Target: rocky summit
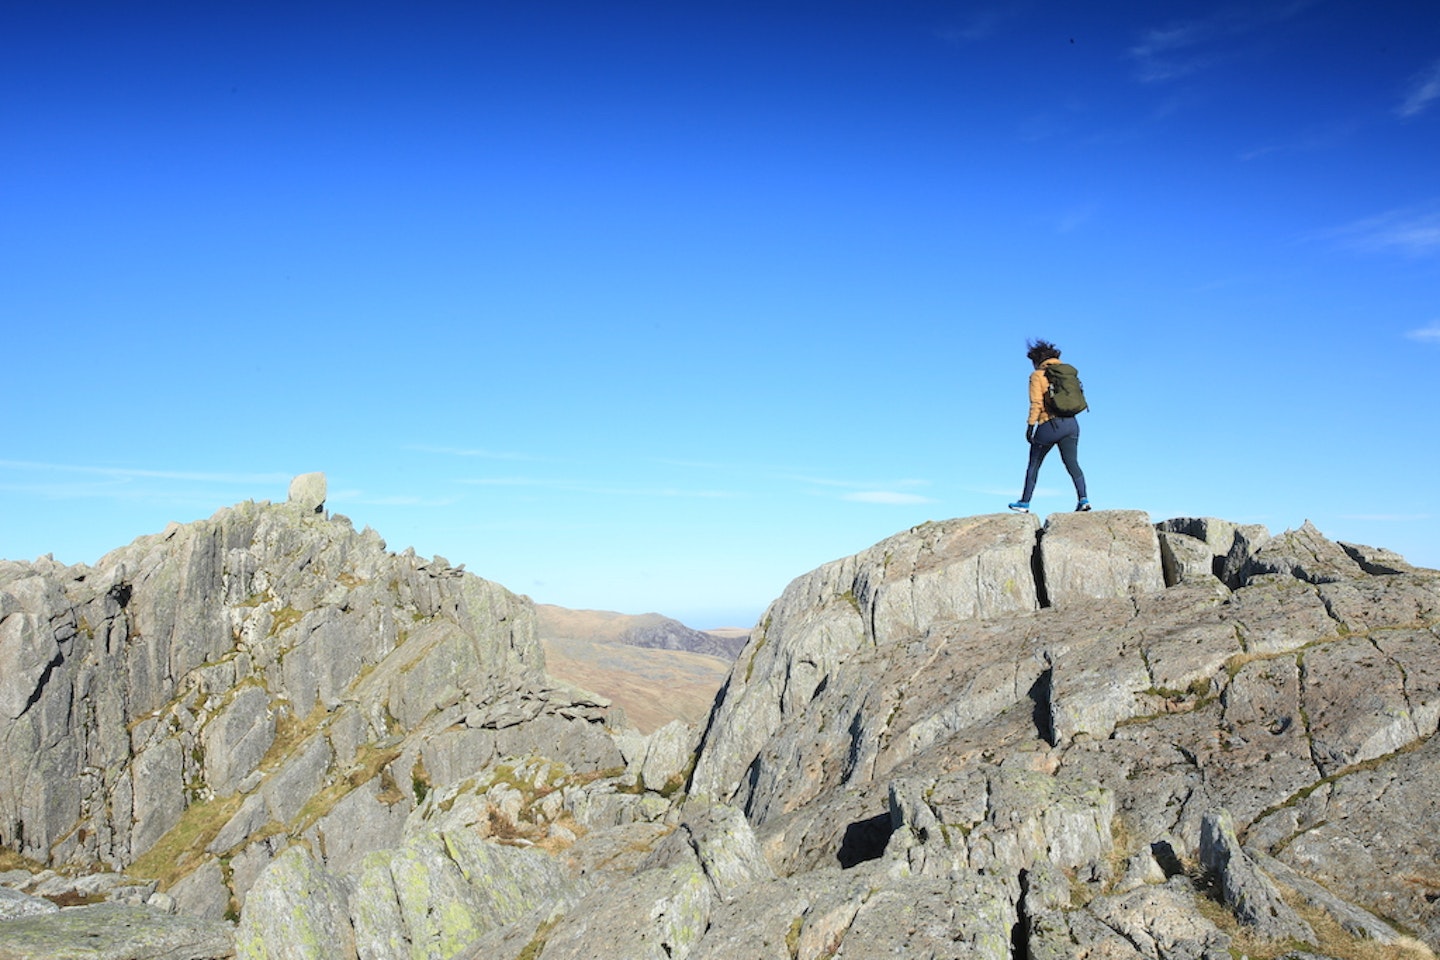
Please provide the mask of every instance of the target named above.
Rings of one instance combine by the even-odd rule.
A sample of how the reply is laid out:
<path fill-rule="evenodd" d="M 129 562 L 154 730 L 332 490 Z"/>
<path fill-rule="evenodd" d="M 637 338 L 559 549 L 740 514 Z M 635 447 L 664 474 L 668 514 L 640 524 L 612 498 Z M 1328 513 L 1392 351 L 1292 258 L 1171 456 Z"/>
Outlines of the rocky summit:
<path fill-rule="evenodd" d="M 0 844 L 0 960 L 70 957 L 582 960 L 586 958 L 1040 958 L 1431 957 L 1440 933 L 1440 576 L 1381 549 L 1331 542 L 1309 524 L 1281 534 L 1215 519 L 1152 520 L 1140 512 L 979 516 L 924 524 L 795 579 L 757 623 L 703 724 L 672 723 L 643 736 L 601 698 L 548 677 L 530 602 L 441 559 L 389 552 L 378 535 L 324 510 L 324 478 L 307 477 L 283 504 L 248 503 L 132 543 L 90 566 L 0 562 Z"/>

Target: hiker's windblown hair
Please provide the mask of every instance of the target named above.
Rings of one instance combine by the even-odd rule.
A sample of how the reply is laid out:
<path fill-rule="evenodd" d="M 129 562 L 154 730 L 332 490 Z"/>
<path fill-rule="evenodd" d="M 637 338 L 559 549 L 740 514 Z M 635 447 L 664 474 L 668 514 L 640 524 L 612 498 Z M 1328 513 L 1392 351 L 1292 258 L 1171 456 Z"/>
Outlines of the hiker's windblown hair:
<path fill-rule="evenodd" d="M 1027 341 L 1028 352 L 1027 357 L 1033 364 L 1038 365 L 1048 359 L 1060 357 L 1061 351 L 1051 342 L 1041 339 L 1032 339 Z"/>

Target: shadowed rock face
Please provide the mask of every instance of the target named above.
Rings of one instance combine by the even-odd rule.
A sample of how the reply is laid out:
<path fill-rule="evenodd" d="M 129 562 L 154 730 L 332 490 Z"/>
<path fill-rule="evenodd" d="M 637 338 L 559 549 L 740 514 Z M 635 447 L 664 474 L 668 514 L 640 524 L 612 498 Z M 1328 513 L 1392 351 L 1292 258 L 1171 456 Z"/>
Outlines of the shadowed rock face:
<path fill-rule="evenodd" d="M 51 862 L 130 862 L 142 843 L 161 850 L 208 796 L 220 822 L 177 855 L 190 864 L 165 886 L 181 914 L 240 915 L 232 933 L 239 957 L 688 958 L 960 957 L 1227 958 L 1237 934 L 1288 939 L 1325 955 L 1328 937 L 1370 938 L 1407 957 L 1398 929 L 1440 946 L 1439 811 L 1435 734 L 1440 718 L 1440 577 L 1381 549 L 1331 543 L 1310 525 L 1282 534 L 1206 518 L 1152 523 L 1140 512 L 985 516 L 925 524 L 796 579 L 767 611 L 737 659 L 701 733 L 675 723 L 649 736 L 605 728 L 594 704 L 545 686 L 525 601 L 443 564 L 401 555 L 299 507 L 250 507 L 128 547 L 91 570 L 12 564 L 0 568 L 0 693 L 8 769 L 39 791 L 28 767 L 64 768 L 85 790 L 1 793 L 5 844 Z M 1224 901 L 1236 920 L 1217 926 L 1200 889 Z M 219 611 L 189 608 L 206 594 L 226 598 Z M 184 603 L 151 601 L 157 582 Z"/>

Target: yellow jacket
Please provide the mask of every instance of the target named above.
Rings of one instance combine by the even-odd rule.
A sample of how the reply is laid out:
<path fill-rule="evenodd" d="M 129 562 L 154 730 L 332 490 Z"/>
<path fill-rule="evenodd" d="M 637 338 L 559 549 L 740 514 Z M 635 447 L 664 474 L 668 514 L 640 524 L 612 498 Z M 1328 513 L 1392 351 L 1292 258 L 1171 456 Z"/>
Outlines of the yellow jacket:
<path fill-rule="evenodd" d="M 1048 378 L 1043 370 L 1045 366 L 1060 362 L 1059 357 L 1046 359 L 1040 366 L 1031 373 L 1029 381 L 1029 406 L 1028 425 L 1038 425 L 1051 419 L 1051 415 L 1046 408 L 1045 399 L 1049 385 Z"/>

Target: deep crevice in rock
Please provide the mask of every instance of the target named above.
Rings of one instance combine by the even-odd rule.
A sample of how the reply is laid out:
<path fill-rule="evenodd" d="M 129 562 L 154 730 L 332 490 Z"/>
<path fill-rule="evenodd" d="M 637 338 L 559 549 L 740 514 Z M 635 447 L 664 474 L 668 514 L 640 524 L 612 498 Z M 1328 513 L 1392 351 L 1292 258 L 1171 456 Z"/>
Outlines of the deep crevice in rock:
<path fill-rule="evenodd" d="M 849 869 L 862 863 L 878 859 L 883 855 L 894 829 L 890 814 L 886 812 L 867 819 L 853 822 L 846 827 L 837 858 L 842 869 Z"/>
<path fill-rule="evenodd" d="M 57 652 L 51 661 L 47 663 L 36 682 L 34 689 L 16 718 L 23 716 L 37 703 L 44 692 L 49 681 L 56 668 L 60 666 L 64 658 L 63 654 Z"/>
<path fill-rule="evenodd" d="M 1051 607 L 1044 575 L 1042 556 L 1040 543 L 1043 537 L 1043 528 L 1037 530 L 1035 536 L 1035 543 L 1031 555 L 1031 564 L 1033 577 L 1035 584 L 1037 603 L 1041 609 Z"/>
<path fill-rule="evenodd" d="M 1016 920 L 1010 930 L 1011 952 L 1012 960 L 1029 960 L 1030 955 L 1029 942 L 1029 911 L 1027 902 L 1029 895 L 1029 871 L 1023 870 L 1019 874 L 1019 882 L 1021 893 L 1016 905 Z"/>
<path fill-rule="evenodd" d="M 1027 694 L 1033 705 L 1032 718 L 1038 737 L 1053 747 L 1057 745 L 1054 719 L 1051 701 L 1053 678 L 1053 666 L 1044 670 L 1032 685 Z"/>

